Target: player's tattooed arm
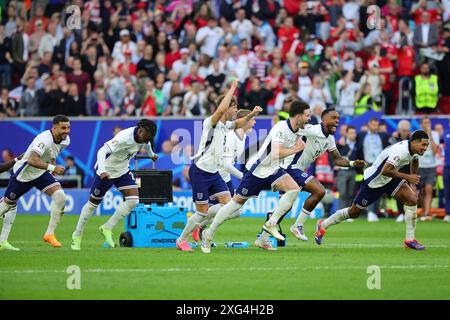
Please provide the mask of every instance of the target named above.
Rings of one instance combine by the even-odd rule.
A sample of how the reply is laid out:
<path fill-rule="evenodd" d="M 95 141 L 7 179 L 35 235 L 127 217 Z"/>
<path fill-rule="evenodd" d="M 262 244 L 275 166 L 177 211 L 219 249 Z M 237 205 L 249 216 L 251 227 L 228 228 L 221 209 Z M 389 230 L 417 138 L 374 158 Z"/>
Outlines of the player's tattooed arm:
<path fill-rule="evenodd" d="M 410 174 L 405 174 L 398 171 L 396 169 L 393 165 L 387 162 L 386 162 L 382 170 L 382 175 L 393 178 L 397 178 L 406 180 L 409 184 L 413 185 L 417 185 L 420 181 L 420 176 L 414 173 Z"/>
<path fill-rule="evenodd" d="M 248 115 L 235 121 L 235 129 L 241 128 L 253 118 L 257 116 L 263 110 L 260 106 L 256 106 Z"/>
<path fill-rule="evenodd" d="M 366 162 L 362 160 L 359 160 L 351 161 L 346 158 L 343 157 L 337 149 L 336 149 L 331 152 L 335 165 L 342 167 L 363 167 L 368 166 Z"/>
<path fill-rule="evenodd" d="M 60 166 L 56 166 L 50 163 L 43 161 L 38 153 L 32 150 L 28 160 L 29 161 L 27 161 L 30 166 L 40 169 L 44 170 L 48 170 L 56 174 L 61 175 L 65 172 L 65 168 Z"/>

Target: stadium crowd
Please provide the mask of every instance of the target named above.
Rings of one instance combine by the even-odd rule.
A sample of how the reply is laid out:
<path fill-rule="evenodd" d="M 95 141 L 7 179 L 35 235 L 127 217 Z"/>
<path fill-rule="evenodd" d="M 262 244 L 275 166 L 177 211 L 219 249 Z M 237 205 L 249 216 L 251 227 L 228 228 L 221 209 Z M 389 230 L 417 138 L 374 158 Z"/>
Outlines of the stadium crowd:
<path fill-rule="evenodd" d="M 71 116 L 142 116 L 171 115 L 190 116 L 211 114 L 214 107 L 214 101 L 232 77 L 239 77 L 241 84 L 238 96 L 240 106 L 247 108 L 258 105 L 264 108 L 263 114 L 274 114 L 283 109 L 283 100 L 296 95 L 308 102 L 318 115 L 325 106 L 334 105 L 343 115 L 360 115 L 370 108 L 386 114 L 439 113 L 438 102 L 450 94 L 450 0 L 379 0 L 333 0 L 311 1 L 287 0 L 184 0 L 112 1 L 108 0 L 74 1 L 52 0 L 0 1 L 1 18 L 0 31 L 0 117 L 14 117 L 51 116 L 62 113 Z M 81 9 L 80 26 L 73 25 L 77 12 L 67 12 L 68 5 L 76 5 Z M 377 5 L 379 9 L 367 15 L 369 5 Z"/>

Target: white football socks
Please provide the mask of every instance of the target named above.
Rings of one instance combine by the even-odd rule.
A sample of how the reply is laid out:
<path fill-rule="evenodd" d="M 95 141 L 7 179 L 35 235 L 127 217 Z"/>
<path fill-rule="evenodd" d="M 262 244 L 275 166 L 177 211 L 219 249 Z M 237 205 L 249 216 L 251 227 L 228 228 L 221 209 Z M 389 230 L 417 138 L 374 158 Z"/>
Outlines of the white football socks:
<path fill-rule="evenodd" d="M 119 205 L 111 218 L 103 225 L 105 229 L 112 230 L 117 224 L 119 222 L 128 215 L 129 215 L 132 210 L 139 204 L 139 197 L 137 196 L 127 196 L 129 197 L 125 197 L 125 201 L 120 205 Z"/>
<path fill-rule="evenodd" d="M 84 227 L 87 222 L 93 214 L 96 209 L 99 205 L 95 205 L 89 201 L 83 206 L 76 229 L 73 234 L 75 236 L 82 236 L 84 229 Z"/>
<path fill-rule="evenodd" d="M 312 213 L 304 208 L 303 207 L 294 225 L 296 226 L 303 225 L 306 221 L 310 215 Z"/>
<path fill-rule="evenodd" d="M 7 204 L 4 199 L 1 201 L 0 202 L 0 219 L 2 219 L 4 215 L 5 214 L 15 206 L 16 206 L 16 204 L 10 205 L 12 204 Z"/>
<path fill-rule="evenodd" d="M 0 236 L 0 243 L 8 240 L 9 235 L 17 213 L 17 206 L 14 206 L 5 214 L 3 222 L 2 230 Z"/>
<path fill-rule="evenodd" d="M 205 230 L 205 231 L 211 239 L 214 235 L 218 227 L 226 220 L 230 219 L 235 213 L 241 209 L 242 205 L 237 203 L 233 200 L 229 202 L 219 210 L 209 228 Z"/>
<path fill-rule="evenodd" d="M 269 220 L 268 219 L 268 224 L 274 225 L 278 223 L 278 222 L 292 207 L 297 198 L 300 191 L 301 190 L 289 190 L 280 198 L 278 206 L 274 211 Z"/>
<path fill-rule="evenodd" d="M 415 206 L 410 206 L 404 205 L 404 209 L 405 213 L 404 218 L 406 226 L 406 240 L 414 240 L 415 238 L 415 232 L 417 216 L 417 205 Z"/>
<path fill-rule="evenodd" d="M 207 214 L 206 219 L 201 222 L 200 225 L 202 227 L 207 225 L 211 223 L 218 212 L 223 206 L 223 205 L 219 203 L 209 207 Z"/>
<path fill-rule="evenodd" d="M 177 241 L 186 241 L 190 234 L 200 225 L 206 221 L 207 221 L 208 214 L 205 214 L 198 211 L 196 211 L 192 216 L 188 218 L 186 225 Z"/>
<path fill-rule="evenodd" d="M 66 201 L 66 197 L 64 191 L 60 189 L 56 191 L 51 195 L 52 201 L 50 208 L 50 219 L 47 230 L 45 234 L 54 234 L 56 228 L 59 223 L 64 212 Z"/>
<path fill-rule="evenodd" d="M 349 208 L 344 208 L 340 210 L 339 210 L 335 213 L 329 217 L 322 223 L 322 227 L 325 229 L 332 225 L 338 224 L 345 220 L 349 218 L 349 213 L 348 215 Z"/>

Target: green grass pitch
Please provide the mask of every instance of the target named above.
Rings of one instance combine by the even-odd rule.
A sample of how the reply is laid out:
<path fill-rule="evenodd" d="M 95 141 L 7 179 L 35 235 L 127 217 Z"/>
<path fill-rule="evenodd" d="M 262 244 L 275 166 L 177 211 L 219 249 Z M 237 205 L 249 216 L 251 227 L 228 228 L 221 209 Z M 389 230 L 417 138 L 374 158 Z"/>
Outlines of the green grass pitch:
<path fill-rule="evenodd" d="M 223 244 L 206 256 L 197 247 L 194 253 L 185 253 L 172 249 L 102 248 L 103 239 L 96 229 L 109 218 L 107 216 L 93 217 L 87 225 L 81 252 L 70 251 L 70 238 L 78 216 L 64 216 L 56 234 L 64 247 L 56 249 L 41 241 L 49 216 L 18 215 L 9 240 L 12 244 L 21 248 L 21 252 L 0 252 L 0 299 L 232 299 L 450 299 L 450 225 L 439 221 L 418 223 L 417 237 L 427 248 L 423 253 L 402 248 L 405 226 L 392 220 L 384 219 L 377 223 L 369 223 L 361 219 L 351 223 L 343 223 L 330 229 L 324 239 L 324 244 L 320 247 L 314 243 L 313 234 L 316 220 L 307 221 L 306 232 L 310 239 L 307 243 L 298 241 L 289 233 L 287 239 L 288 246 L 275 252 L 268 252 L 252 246 L 245 249 L 228 249 L 223 247 L 224 241 L 248 241 L 252 244 L 262 224 L 263 219 L 243 218 L 225 223 L 217 233 L 216 241 Z M 79 266 L 81 271 L 80 290 L 67 290 L 67 268 L 72 265 Z M 380 289 L 369 290 L 367 286 L 368 279 L 372 274 L 366 269 L 372 265 L 380 266 Z M 114 230 L 116 240 L 121 230 L 121 225 Z M 287 231 L 291 221 L 286 220 L 282 225 Z"/>

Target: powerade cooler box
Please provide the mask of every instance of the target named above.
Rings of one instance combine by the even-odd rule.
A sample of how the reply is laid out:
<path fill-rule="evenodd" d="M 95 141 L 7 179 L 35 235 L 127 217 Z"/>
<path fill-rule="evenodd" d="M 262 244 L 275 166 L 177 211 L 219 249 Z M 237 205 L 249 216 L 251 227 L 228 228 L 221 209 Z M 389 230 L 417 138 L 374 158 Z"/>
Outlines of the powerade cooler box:
<path fill-rule="evenodd" d="M 188 209 L 176 207 L 168 206 L 168 203 L 173 201 L 172 184 L 172 171 L 168 170 L 147 169 L 141 170 L 138 169 L 138 159 L 150 159 L 150 156 L 135 156 L 136 168 L 133 172 L 139 189 L 139 205 L 124 219 L 125 227 L 125 231 L 120 236 L 119 241 L 121 247 L 176 247 L 176 240 L 179 236 L 184 228 L 187 220 Z"/>

